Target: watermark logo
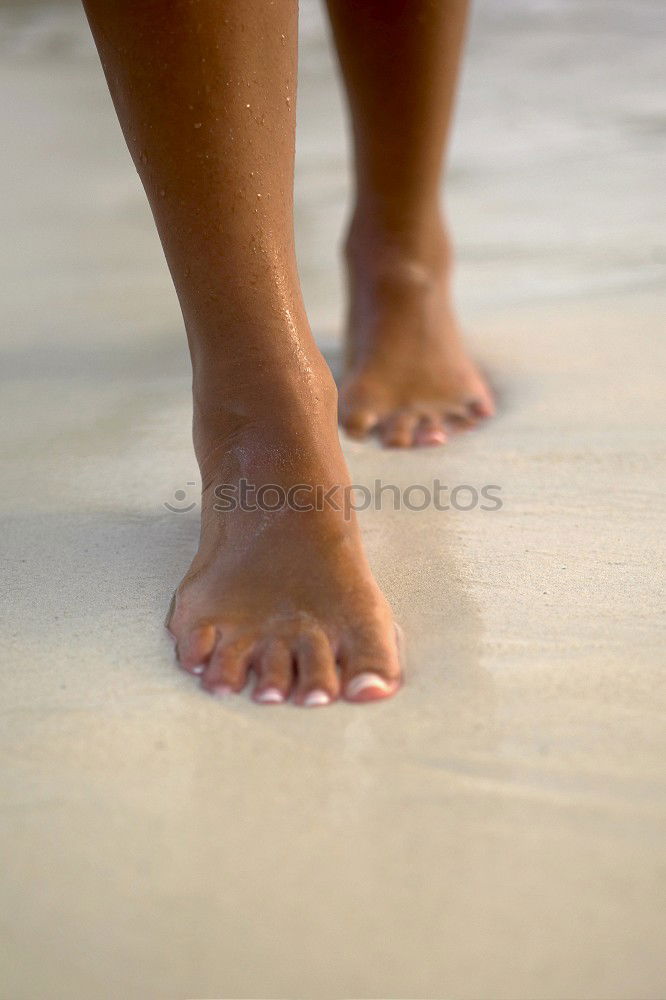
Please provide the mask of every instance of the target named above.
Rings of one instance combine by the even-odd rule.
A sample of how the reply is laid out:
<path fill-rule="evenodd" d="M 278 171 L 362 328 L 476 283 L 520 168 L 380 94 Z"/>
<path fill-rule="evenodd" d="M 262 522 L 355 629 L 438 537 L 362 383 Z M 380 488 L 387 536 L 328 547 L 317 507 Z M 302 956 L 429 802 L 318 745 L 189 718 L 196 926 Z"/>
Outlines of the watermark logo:
<path fill-rule="evenodd" d="M 448 485 L 435 478 L 430 484 L 416 483 L 403 486 L 377 479 L 372 486 L 357 484 L 339 484 L 331 485 L 300 483 L 287 488 L 278 484 L 256 484 L 244 478 L 235 484 L 219 484 L 215 487 L 213 509 L 218 513 L 230 513 L 236 511 L 274 513 L 287 510 L 297 512 L 311 512 L 331 509 L 341 513 L 348 520 L 354 513 L 370 510 L 383 510 L 421 512 L 426 510 L 468 512 L 476 509 L 486 512 L 497 512 L 503 508 L 502 487 L 496 484 L 473 485 L 469 484 Z M 197 503 L 186 503 L 187 493 L 181 489 L 173 493 L 177 504 L 165 503 L 166 508 L 174 513 L 189 512 Z"/>
<path fill-rule="evenodd" d="M 196 499 L 188 503 L 188 491 L 181 489 L 176 489 L 173 495 L 173 500 L 176 502 L 177 506 L 169 502 L 164 502 L 163 506 L 168 510 L 174 513 L 186 513 L 192 510 L 198 505 Z M 189 487 L 194 487 L 197 483 L 189 481 L 185 484 Z"/>

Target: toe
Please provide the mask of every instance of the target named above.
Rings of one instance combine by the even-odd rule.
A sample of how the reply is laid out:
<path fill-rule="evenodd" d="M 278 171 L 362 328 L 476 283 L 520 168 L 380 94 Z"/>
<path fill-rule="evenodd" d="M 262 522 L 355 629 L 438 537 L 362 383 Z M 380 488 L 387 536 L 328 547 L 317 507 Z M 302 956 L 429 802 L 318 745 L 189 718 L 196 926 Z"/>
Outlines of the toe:
<path fill-rule="evenodd" d="M 448 438 L 444 426 L 443 419 L 438 415 L 424 415 L 420 420 L 414 434 L 414 444 L 420 446 L 432 446 L 444 444 Z"/>
<path fill-rule="evenodd" d="M 467 411 L 472 419 L 476 420 L 488 418 L 494 416 L 496 409 L 493 394 L 487 382 L 480 377 L 477 382 L 466 395 L 464 402 Z"/>
<path fill-rule="evenodd" d="M 376 427 L 379 419 L 377 391 L 365 380 L 350 375 L 345 381 L 340 391 L 339 402 L 339 420 L 341 425 L 350 437 L 357 438 L 364 438 Z"/>
<path fill-rule="evenodd" d="M 382 424 L 380 431 L 381 440 L 384 446 L 397 448 L 410 447 L 414 440 L 414 432 L 419 420 L 418 415 L 412 411 L 398 411 L 386 419 Z"/>
<path fill-rule="evenodd" d="M 225 641 L 223 638 L 217 644 L 202 678 L 202 686 L 212 694 L 222 694 L 241 691 L 246 683 L 250 662 L 255 643 L 253 638 L 243 637 Z"/>
<path fill-rule="evenodd" d="M 462 396 L 456 396 L 446 400 L 443 405 L 442 411 L 442 415 L 448 426 L 453 430 L 457 431 L 467 429 L 473 427 L 479 419 L 470 405 L 470 399 Z"/>
<path fill-rule="evenodd" d="M 492 397 L 489 392 L 471 400 L 468 404 L 468 410 L 474 419 L 485 419 L 491 417 L 495 414 L 495 405 Z"/>
<path fill-rule="evenodd" d="M 294 658 L 287 644 L 279 640 L 271 640 L 265 647 L 259 656 L 257 664 L 258 672 L 258 680 L 253 693 L 254 700 L 263 704 L 277 704 L 285 701 L 288 696 L 293 682 L 294 666 Z"/>
<path fill-rule="evenodd" d="M 296 648 L 297 682 L 294 698 L 297 704 L 312 707 L 325 705 L 336 699 L 339 693 L 339 680 L 333 651 L 329 640 L 323 631 L 316 631 L 300 637 Z"/>
<path fill-rule="evenodd" d="M 179 662 L 182 668 L 189 672 L 197 674 L 202 674 L 215 646 L 217 636 L 215 627 L 211 625 L 205 625 L 192 630 L 177 641 L 177 654 Z"/>
<path fill-rule="evenodd" d="M 400 665 L 397 644 L 394 634 L 383 641 L 358 639 L 342 662 L 342 680 L 344 695 L 348 701 L 358 702 L 373 701 L 389 697 L 396 692 L 400 684 Z"/>
<path fill-rule="evenodd" d="M 377 415 L 372 409 L 355 409 L 341 413 L 341 424 L 349 436 L 354 438 L 361 439 L 367 436 L 377 423 Z"/>

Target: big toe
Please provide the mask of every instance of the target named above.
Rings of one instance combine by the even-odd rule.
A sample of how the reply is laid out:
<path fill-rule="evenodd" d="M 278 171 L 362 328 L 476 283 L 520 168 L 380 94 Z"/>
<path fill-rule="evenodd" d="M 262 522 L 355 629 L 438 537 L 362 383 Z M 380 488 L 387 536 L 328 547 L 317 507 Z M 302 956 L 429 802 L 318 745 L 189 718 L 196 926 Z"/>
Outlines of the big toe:
<path fill-rule="evenodd" d="M 342 685 L 345 697 L 348 701 L 365 702 L 388 698 L 398 690 L 401 680 L 401 669 L 397 639 L 393 637 L 369 640 L 361 636 L 350 648 L 342 666 Z"/>
<path fill-rule="evenodd" d="M 377 414 L 371 407 L 354 407 L 341 410 L 340 419 L 340 423 L 349 436 L 354 438 L 361 439 L 367 436 L 374 429 L 378 421 Z"/>

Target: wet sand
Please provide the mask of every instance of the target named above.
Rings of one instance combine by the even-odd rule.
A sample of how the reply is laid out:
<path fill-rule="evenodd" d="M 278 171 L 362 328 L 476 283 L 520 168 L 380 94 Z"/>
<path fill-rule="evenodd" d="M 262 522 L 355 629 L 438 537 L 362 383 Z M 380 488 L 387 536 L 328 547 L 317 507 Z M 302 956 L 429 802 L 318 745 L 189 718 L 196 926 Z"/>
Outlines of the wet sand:
<path fill-rule="evenodd" d="M 459 249 L 458 294 L 471 341 L 497 388 L 502 408 L 493 423 L 440 449 L 403 455 L 356 443 L 345 446 L 356 484 L 500 486 L 502 510 L 371 510 L 361 515 L 370 558 L 408 636 L 406 687 L 396 700 L 364 708 L 340 704 L 322 711 L 257 707 L 245 695 L 224 704 L 210 699 L 177 669 L 160 623 L 197 538 L 197 472 L 190 445 L 187 357 L 174 293 L 78 7 L 25 5 L 0 10 L 0 83 L 5 123 L 0 240 L 3 267 L 1 515 L 5 574 L 0 741 L 2 754 L 0 994 L 13 1000 L 101 998 L 411 998 L 479 1000 L 658 1000 L 666 990 L 664 949 L 665 783 L 663 567 L 664 481 L 664 110 L 660 4 L 485 1 L 475 11 L 447 190 Z M 341 288 L 335 251 L 348 193 L 342 114 L 319 11 L 303 5 L 298 166 L 298 239 L 305 292 L 315 331 L 334 367 L 340 356 Z"/>

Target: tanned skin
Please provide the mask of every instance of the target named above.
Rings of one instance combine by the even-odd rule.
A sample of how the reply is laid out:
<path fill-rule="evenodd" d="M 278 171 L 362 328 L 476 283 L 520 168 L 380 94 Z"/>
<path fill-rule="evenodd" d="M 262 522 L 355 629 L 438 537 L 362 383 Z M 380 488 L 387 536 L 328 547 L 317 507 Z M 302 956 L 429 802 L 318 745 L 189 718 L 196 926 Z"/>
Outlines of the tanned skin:
<path fill-rule="evenodd" d="M 293 182 L 297 55 L 297 1 L 285 0 L 83 0 L 124 136 L 149 200 L 184 317 L 193 370 L 194 445 L 203 485 L 200 546 L 175 595 L 168 621 L 180 664 L 215 695 L 241 691 L 251 670 L 257 702 L 323 705 L 343 696 L 352 701 L 369 701 L 394 695 L 402 679 L 392 613 L 369 570 L 355 517 L 342 503 L 313 510 L 216 510 L 215 487 L 241 482 L 340 491 L 350 482 L 338 439 L 336 387 L 309 329 L 296 268 L 293 223 Z M 375 429 L 386 444 L 436 443 L 444 438 L 442 418 L 455 413 L 470 420 L 492 408 L 486 388 L 461 348 L 448 300 L 448 251 L 436 205 L 438 180 L 456 73 L 438 63 L 459 58 L 465 3 L 353 3 L 329 5 L 353 112 L 358 188 L 357 206 L 348 242 L 351 282 L 349 373 L 342 392 L 342 423 L 357 435 Z M 380 79 L 399 50 L 406 61 L 401 77 L 414 89 L 410 98 L 394 80 Z M 375 48 L 364 43 L 374 17 L 377 21 Z M 404 166 L 386 167 L 399 145 Z M 396 116 L 403 116 L 402 141 L 394 134 Z M 393 117 L 382 105 L 396 101 Z"/>
<path fill-rule="evenodd" d="M 386 445 L 400 447 L 443 443 L 450 426 L 469 426 L 493 413 L 493 401 L 486 383 L 464 349 L 451 297 L 451 251 L 440 207 L 440 182 L 453 108 L 469 4 L 465 0 L 327 0 L 330 17 L 348 97 L 354 144 L 356 201 L 346 245 L 349 286 L 347 346 L 347 374 L 341 390 L 340 409 L 342 425 L 357 438 L 374 431 Z"/>

